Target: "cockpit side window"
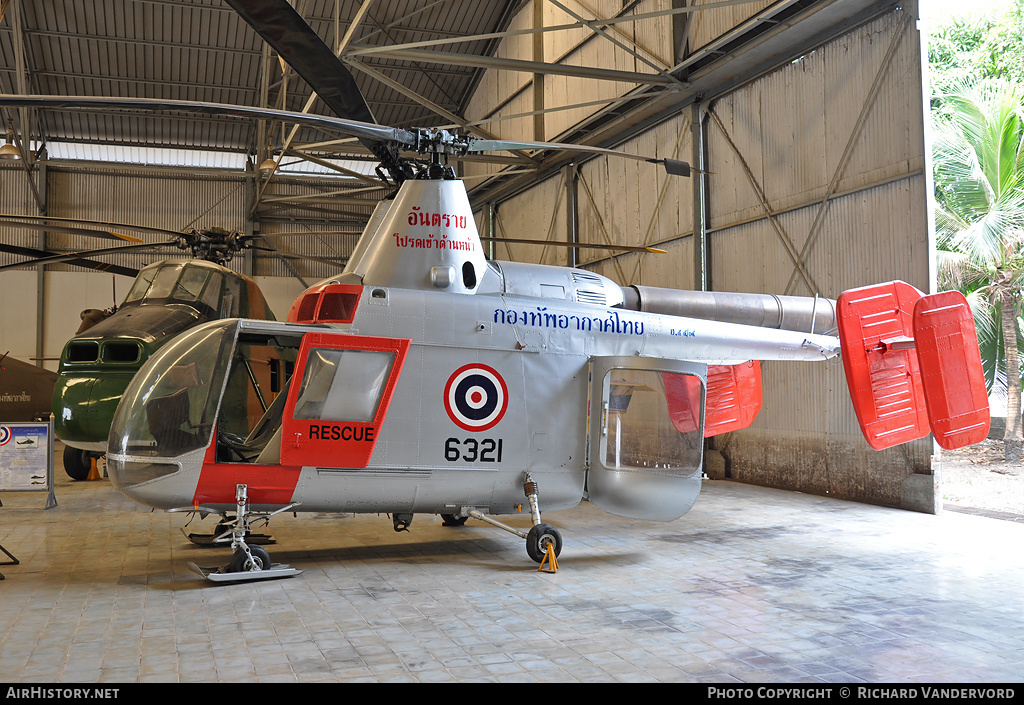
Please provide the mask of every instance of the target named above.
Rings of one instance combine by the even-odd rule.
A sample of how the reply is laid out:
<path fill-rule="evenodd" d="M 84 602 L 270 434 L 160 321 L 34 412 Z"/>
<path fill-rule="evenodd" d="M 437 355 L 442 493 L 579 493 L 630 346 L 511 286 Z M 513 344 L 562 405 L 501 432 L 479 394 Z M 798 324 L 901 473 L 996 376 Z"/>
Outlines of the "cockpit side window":
<path fill-rule="evenodd" d="M 223 285 L 223 275 L 218 272 L 213 272 L 210 277 L 202 296 L 201 303 L 209 306 L 212 311 L 219 311 L 219 306 Z"/>
<path fill-rule="evenodd" d="M 395 353 L 372 351 L 332 349 L 311 349 L 308 356 L 305 372 L 295 409 L 295 418 L 347 421 L 367 423 L 374 420 L 384 387 L 395 359 Z"/>
<path fill-rule="evenodd" d="M 193 266 L 186 266 L 178 281 L 171 298 L 175 300 L 186 302 L 193 302 L 197 300 L 202 292 L 211 271 L 203 267 Z"/>
<path fill-rule="evenodd" d="M 225 282 L 224 295 L 221 301 L 220 313 L 220 317 L 225 318 L 229 318 L 240 317 L 240 280 L 235 277 L 228 277 Z"/>
<path fill-rule="evenodd" d="M 160 267 L 153 266 L 144 268 L 138 274 L 124 302 L 128 303 L 142 299 L 149 289 Z"/>
<path fill-rule="evenodd" d="M 169 298 L 173 290 L 183 266 L 182 264 L 176 264 L 162 266 L 145 297 L 146 301 Z"/>

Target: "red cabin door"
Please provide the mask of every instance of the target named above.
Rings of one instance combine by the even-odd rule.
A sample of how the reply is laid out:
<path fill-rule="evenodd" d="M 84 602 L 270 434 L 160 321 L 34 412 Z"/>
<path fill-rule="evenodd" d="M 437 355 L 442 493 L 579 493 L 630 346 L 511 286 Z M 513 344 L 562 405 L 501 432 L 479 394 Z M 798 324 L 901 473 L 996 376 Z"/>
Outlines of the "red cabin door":
<path fill-rule="evenodd" d="M 282 427 L 281 462 L 285 465 L 364 468 L 369 462 L 410 345 L 411 340 L 384 338 L 327 332 L 304 335 L 288 393 Z"/>

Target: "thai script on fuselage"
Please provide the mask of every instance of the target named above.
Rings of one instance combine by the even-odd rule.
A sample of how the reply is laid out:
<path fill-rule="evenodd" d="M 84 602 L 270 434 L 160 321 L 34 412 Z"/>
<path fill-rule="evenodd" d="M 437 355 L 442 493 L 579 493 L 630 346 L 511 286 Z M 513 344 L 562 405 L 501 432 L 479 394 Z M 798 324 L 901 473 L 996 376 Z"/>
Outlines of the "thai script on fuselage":
<path fill-rule="evenodd" d="M 467 229 L 468 217 L 464 215 L 422 212 L 420 206 L 414 206 L 408 216 L 408 224 L 433 227 L 452 227 L 460 229 Z"/>
<path fill-rule="evenodd" d="M 448 233 L 443 231 L 438 233 L 430 233 L 424 236 L 415 236 L 411 234 L 393 233 L 396 247 L 403 248 L 467 251 L 471 252 L 477 249 L 477 239 L 466 233 Z M 423 212 L 419 206 L 414 206 L 407 218 L 409 225 L 460 230 L 467 230 L 469 218 L 465 215 Z"/>
<path fill-rule="evenodd" d="M 476 243 L 470 238 L 462 239 L 449 239 L 447 234 L 435 235 L 430 233 L 425 237 L 404 236 L 396 231 L 393 235 L 397 247 L 402 248 L 429 249 L 466 251 L 475 251 Z"/>
<path fill-rule="evenodd" d="M 494 323 L 498 324 L 519 325 L 584 332 L 600 332 L 633 335 L 644 335 L 644 325 L 642 321 L 623 319 L 617 311 L 606 311 L 607 316 L 590 316 L 551 312 L 545 307 L 538 307 L 534 310 L 517 311 L 510 309 L 494 309 Z"/>

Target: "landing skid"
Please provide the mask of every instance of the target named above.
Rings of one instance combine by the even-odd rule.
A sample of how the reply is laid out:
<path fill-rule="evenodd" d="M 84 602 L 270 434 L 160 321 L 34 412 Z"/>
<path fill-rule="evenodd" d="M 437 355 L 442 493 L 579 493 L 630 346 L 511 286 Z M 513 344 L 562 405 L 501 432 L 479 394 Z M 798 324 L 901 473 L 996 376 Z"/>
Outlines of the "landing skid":
<path fill-rule="evenodd" d="M 234 583 L 283 578 L 300 575 L 302 571 L 283 564 L 273 564 L 268 568 L 263 570 L 251 571 L 227 572 L 227 566 L 216 568 L 203 568 L 192 562 L 187 562 L 188 566 L 192 571 L 213 582 L 220 583 Z"/>
<path fill-rule="evenodd" d="M 229 544 L 233 552 L 230 561 L 225 565 L 218 568 L 203 568 L 189 561 L 188 567 L 202 577 L 214 582 L 247 582 L 296 576 L 303 572 L 289 566 L 271 562 L 268 552 L 258 544 L 275 542 L 267 534 L 253 534 L 250 529 L 255 522 L 268 523 L 271 516 L 294 508 L 299 503 L 293 503 L 269 513 L 250 511 L 246 485 L 239 483 L 236 487 L 236 517 L 225 516 L 212 534 L 189 534 L 181 530 L 192 543 L 215 546 Z M 206 511 L 196 507 L 184 508 L 177 511 Z"/>

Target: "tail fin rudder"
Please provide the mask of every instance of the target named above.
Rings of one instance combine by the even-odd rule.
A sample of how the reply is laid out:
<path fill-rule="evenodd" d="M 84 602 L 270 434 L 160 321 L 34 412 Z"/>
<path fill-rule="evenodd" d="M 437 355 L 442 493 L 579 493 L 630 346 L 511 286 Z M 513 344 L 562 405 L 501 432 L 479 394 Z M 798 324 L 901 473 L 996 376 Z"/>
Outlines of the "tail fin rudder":
<path fill-rule="evenodd" d="M 933 433 L 941 446 L 950 449 L 977 443 L 988 435 L 989 409 L 973 317 L 965 298 L 958 292 L 944 292 L 928 296 L 908 284 L 898 281 L 850 290 L 840 295 L 838 302 L 839 334 L 848 386 L 862 432 L 871 447 L 879 451 Z"/>

